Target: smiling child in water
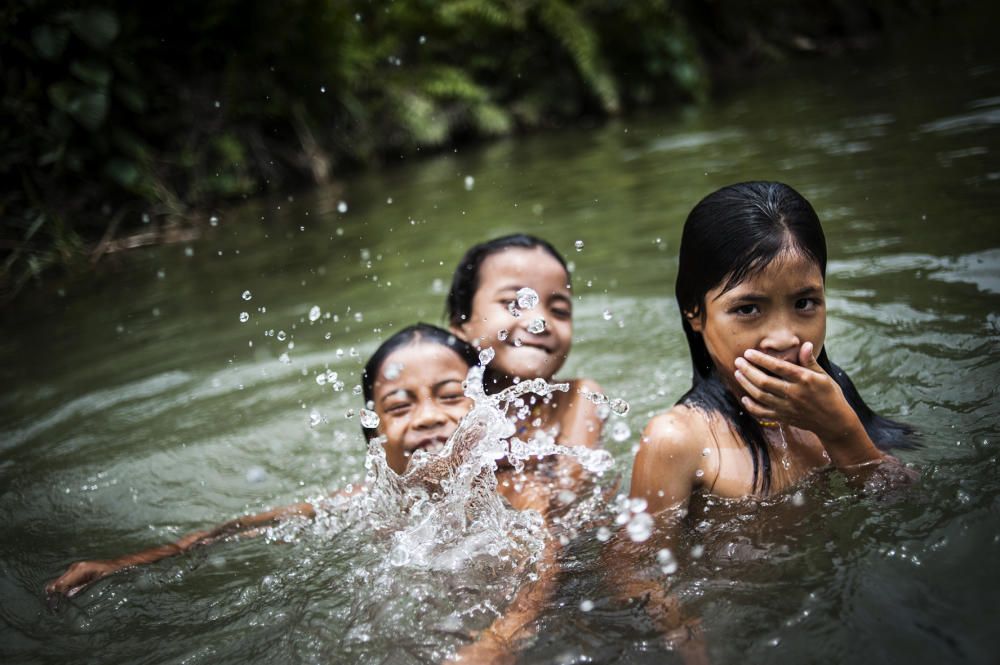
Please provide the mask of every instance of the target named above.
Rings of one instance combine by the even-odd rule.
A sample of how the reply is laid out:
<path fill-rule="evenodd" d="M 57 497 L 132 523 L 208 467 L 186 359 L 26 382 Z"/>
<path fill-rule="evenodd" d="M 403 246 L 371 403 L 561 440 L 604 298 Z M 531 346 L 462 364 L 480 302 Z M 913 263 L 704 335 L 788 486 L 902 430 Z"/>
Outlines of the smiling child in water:
<path fill-rule="evenodd" d="M 464 395 L 462 385 L 470 366 L 477 362 L 476 351 L 447 331 L 425 324 L 418 324 L 399 331 L 380 346 L 366 364 L 362 379 L 366 403 L 373 403 L 373 409 L 379 417 L 378 427 L 364 430 L 368 440 L 381 434 L 388 467 L 401 476 L 407 469 L 412 453 L 420 449 L 434 450 L 453 433 L 472 406 L 472 401 Z M 76 562 L 58 578 L 46 586 L 46 592 L 72 597 L 94 582 L 118 571 L 158 561 L 231 536 L 252 534 L 291 518 L 312 518 L 316 516 L 316 506 L 310 502 L 302 502 L 261 513 L 236 518 L 213 529 L 191 533 L 175 542 L 113 559 Z M 335 491 L 333 496 L 348 496 L 364 488 Z M 397 371 L 385 372 L 386 367 L 395 367 Z"/>
<path fill-rule="evenodd" d="M 550 382 L 566 361 L 572 345 L 573 305 L 570 276 L 564 259 L 552 245 L 541 239 L 525 234 L 503 236 L 468 249 L 455 271 L 447 302 L 447 312 L 451 329 L 455 334 L 480 349 L 491 348 L 495 354 L 489 365 L 490 373 L 485 387 L 488 393 L 496 392 L 519 381 L 540 378 Z M 555 441 L 569 445 L 596 446 L 603 426 L 595 404 L 585 398 L 583 392 L 600 393 L 600 387 L 590 379 L 570 379 L 568 392 L 554 394 L 548 398 L 531 400 L 526 417 L 517 421 L 518 437 L 524 440 L 541 433 L 554 434 Z"/>

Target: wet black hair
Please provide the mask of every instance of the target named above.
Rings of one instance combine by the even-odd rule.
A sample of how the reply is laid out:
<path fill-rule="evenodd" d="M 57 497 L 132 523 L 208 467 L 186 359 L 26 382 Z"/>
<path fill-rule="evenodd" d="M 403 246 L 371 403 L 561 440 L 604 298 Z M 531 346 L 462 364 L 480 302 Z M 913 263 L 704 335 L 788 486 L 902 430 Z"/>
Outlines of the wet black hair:
<path fill-rule="evenodd" d="M 374 400 L 374 386 L 385 359 L 393 352 L 403 347 L 423 342 L 439 344 L 453 351 L 471 367 L 478 363 L 478 355 L 473 347 L 450 332 L 439 327 L 424 323 L 417 323 L 401 330 L 383 342 L 369 358 L 363 370 L 362 377 L 363 394 L 366 406 Z M 361 426 L 367 441 L 376 436 L 376 429 Z"/>
<path fill-rule="evenodd" d="M 535 249 L 540 248 L 557 260 L 566 272 L 568 282 L 570 277 L 566 261 L 558 251 L 548 242 L 532 235 L 520 233 L 500 237 L 475 245 L 468 250 L 460 261 L 454 272 L 450 289 L 446 302 L 446 315 L 450 324 L 458 327 L 468 320 L 471 315 L 474 296 L 479 286 L 479 273 L 482 264 L 489 256 L 511 248 Z"/>
<path fill-rule="evenodd" d="M 770 490 L 771 474 L 769 450 L 761 427 L 756 418 L 742 409 L 737 399 L 724 385 L 701 335 L 693 329 L 689 320 L 702 315 L 706 293 L 720 285 L 727 291 L 764 270 L 776 257 L 785 252 L 798 252 L 816 262 L 825 281 L 827 258 L 826 241 L 818 216 L 808 201 L 790 186 L 779 182 L 742 182 L 721 188 L 701 200 L 690 212 L 683 230 L 675 292 L 693 365 L 692 386 L 677 403 L 721 414 L 747 446 L 753 460 L 753 483 L 764 495 Z M 881 449 L 915 447 L 916 433 L 910 426 L 880 416 L 868 408 L 847 373 L 830 361 L 824 345 L 817 362 L 838 384 L 875 445 Z"/>

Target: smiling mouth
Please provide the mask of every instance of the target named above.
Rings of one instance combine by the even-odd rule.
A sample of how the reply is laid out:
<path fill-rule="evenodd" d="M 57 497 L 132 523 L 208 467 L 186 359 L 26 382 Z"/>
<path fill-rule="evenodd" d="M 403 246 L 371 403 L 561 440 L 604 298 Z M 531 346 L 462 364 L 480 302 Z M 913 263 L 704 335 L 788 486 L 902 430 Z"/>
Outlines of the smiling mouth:
<path fill-rule="evenodd" d="M 422 450 L 429 454 L 435 454 L 440 452 L 443 448 L 448 439 L 448 437 L 441 435 L 438 436 L 430 437 L 420 440 L 417 444 L 410 452 L 412 454 L 418 450 Z"/>
<path fill-rule="evenodd" d="M 529 348 L 538 350 L 543 352 L 547 354 L 551 354 L 552 350 L 547 347 L 543 345 L 531 343 L 522 339 L 520 345 L 512 344 L 515 348 Z"/>

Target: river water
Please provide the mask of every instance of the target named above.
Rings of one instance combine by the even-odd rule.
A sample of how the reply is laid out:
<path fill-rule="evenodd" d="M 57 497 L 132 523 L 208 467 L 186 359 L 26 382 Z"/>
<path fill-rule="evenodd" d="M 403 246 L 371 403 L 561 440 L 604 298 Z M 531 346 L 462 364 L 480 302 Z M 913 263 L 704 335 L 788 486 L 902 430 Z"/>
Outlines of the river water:
<path fill-rule="evenodd" d="M 672 404 L 689 385 L 688 356 L 672 294 L 681 224 L 694 202 L 721 185 L 748 179 L 784 180 L 808 196 L 823 220 L 830 248 L 828 349 L 876 410 L 918 426 L 925 446 L 900 456 L 922 474 L 912 486 L 883 495 L 859 496 L 832 473 L 769 505 L 723 506 L 692 520 L 686 545 L 706 555 L 682 559 L 672 583 L 692 614 L 700 616 L 713 663 L 996 662 L 996 599 L 1000 586 L 1000 400 L 996 399 L 1000 363 L 1000 64 L 989 20 L 960 13 L 870 52 L 768 69 L 706 108 L 672 111 L 405 160 L 330 188 L 252 202 L 224 211 L 196 242 L 132 251 L 81 280 L 28 294 L 4 320 L 0 434 L 0 661 L 12 663 L 434 662 L 481 624 L 438 620 L 500 594 L 495 580 L 365 574 L 383 565 L 364 532 L 307 530 L 284 545 L 256 539 L 225 543 L 109 579 L 52 611 L 41 588 L 73 561 L 132 552 L 244 513 L 302 500 L 363 480 L 365 449 L 356 413 L 363 404 L 355 392 L 362 361 L 392 331 L 418 320 L 440 323 L 449 274 L 466 246 L 489 237 L 522 230 L 547 237 L 573 262 L 576 342 L 563 376 L 589 376 L 633 407 L 604 438 L 626 480 L 639 431 L 650 416 Z M 599 567 L 594 529 L 583 529 L 565 551 L 560 587 L 519 658 L 526 663 L 659 663 L 671 659 L 641 614 L 616 603 Z M 343 391 L 315 382 L 326 369 L 339 373 Z"/>

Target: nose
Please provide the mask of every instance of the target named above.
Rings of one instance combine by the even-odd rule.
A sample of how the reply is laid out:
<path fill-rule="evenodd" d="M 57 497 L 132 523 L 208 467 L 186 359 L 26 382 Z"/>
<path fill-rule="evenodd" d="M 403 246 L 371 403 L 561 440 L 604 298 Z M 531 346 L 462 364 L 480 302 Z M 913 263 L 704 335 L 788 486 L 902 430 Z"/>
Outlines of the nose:
<path fill-rule="evenodd" d="M 791 356 L 796 353 L 801 345 L 801 340 L 793 328 L 784 321 L 777 322 L 774 327 L 768 330 L 767 333 L 760 343 L 760 350 L 770 355 L 784 359 L 790 359 Z"/>
<path fill-rule="evenodd" d="M 441 425 L 446 421 L 446 417 L 443 411 L 434 400 L 429 399 L 418 401 L 414 415 L 413 426 L 417 429 L 432 429 Z"/>

